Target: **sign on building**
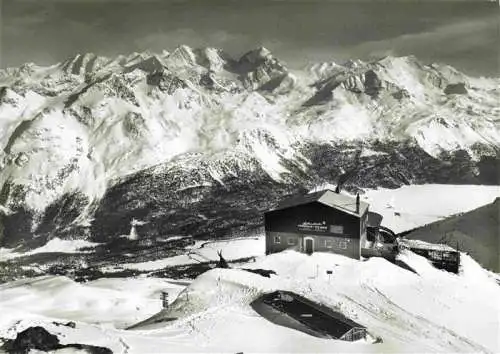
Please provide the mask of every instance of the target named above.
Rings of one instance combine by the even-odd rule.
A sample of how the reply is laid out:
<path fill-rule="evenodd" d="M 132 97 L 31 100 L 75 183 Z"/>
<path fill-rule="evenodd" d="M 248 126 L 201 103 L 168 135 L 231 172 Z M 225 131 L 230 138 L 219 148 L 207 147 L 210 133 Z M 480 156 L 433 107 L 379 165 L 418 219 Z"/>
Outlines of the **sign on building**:
<path fill-rule="evenodd" d="M 299 224 L 297 226 L 298 230 L 301 231 L 306 231 L 323 232 L 327 232 L 328 228 L 325 221 L 321 222 L 310 222 L 306 221 Z"/>

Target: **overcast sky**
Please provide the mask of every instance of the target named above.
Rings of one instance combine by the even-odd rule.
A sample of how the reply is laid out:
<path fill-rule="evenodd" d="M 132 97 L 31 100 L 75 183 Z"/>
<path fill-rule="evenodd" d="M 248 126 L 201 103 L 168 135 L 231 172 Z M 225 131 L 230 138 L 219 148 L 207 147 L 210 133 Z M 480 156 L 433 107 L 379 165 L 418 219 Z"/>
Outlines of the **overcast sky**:
<path fill-rule="evenodd" d="M 88 52 L 109 56 L 148 49 L 153 51 L 172 50 L 179 44 L 186 44 L 194 47 L 211 46 L 222 48 L 234 56 L 256 47 L 263 45 L 293 68 L 315 61 L 331 61 L 342 62 L 351 58 L 365 59 L 389 54 L 396 55 L 413 54 L 425 62 L 445 62 L 473 75 L 498 76 L 499 20 L 498 2 L 484 1 L 393 1 L 271 0 L 26 0 L 0 0 L 0 67 L 17 66 L 25 62 L 34 62 L 38 64 L 53 64 L 77 53 Z"/>

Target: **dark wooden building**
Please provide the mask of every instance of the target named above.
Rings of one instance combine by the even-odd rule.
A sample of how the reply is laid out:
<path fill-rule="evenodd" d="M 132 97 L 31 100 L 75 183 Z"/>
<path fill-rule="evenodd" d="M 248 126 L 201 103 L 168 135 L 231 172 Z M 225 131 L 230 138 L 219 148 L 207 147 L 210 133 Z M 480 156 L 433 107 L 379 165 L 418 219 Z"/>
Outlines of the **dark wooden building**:
<path fill-rule="evenodd" d="M 400 238 L 398 241 L 398 247 L 408 249 L 415 253 L 428 259 L 435 268 L 442 269 L 453 273 L 458 274 L 460 266 L 460 252 L 457 250 L 445 244 L 435 244 L 422 241 Z"/>
<path fill-rule="evenodd" d="M 303 332 L 321 338 L 336 339 L 348 341 L 356 341 L 367 337 L 367 328 L 348 318 L 343 314 L 328 307 L 297 294 L 288 291 L 278 290 L 278 291 L 265 294 L 251 303 L 252 308 L 263 317 L 276 324 Z"/>
<path fill-rule="evenodd" d="M 368 204 L 356 198 L 329 190 L 321 191 L 295 197 L 282 201 L 276 208 L 265 213 L 266 249 L 266 254 L 278 252 L 288 249 L 296 250 L 301 252 L 310 253 L 317 251 L 337 253 L 356 259 L 361 259 L 361 248 L 366 242 L 368 215 Z"/>

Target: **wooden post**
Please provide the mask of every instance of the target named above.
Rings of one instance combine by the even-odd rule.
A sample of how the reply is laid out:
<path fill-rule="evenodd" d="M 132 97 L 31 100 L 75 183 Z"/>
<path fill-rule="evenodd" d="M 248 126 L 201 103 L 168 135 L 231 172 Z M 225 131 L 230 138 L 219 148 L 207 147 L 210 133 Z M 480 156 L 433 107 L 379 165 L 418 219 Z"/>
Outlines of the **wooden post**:
<path fill-rule="evenodd" d="M 327 270 L 326 272 L 328 276 L 328 283 L 330 283 L 331 274 L 333 273 L 332 270 Z"/>
<path fill-rule="evenodd" d="M 162 307 L 164 308 L 168 308 L 168 292 L 164 291 L 161 292 Z"/>

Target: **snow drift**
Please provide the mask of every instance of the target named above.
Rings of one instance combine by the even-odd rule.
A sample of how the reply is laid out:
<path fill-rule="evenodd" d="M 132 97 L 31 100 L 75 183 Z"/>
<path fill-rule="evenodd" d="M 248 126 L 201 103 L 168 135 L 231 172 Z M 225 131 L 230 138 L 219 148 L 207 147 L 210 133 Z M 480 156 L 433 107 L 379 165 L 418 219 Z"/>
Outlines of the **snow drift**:
<path fill-rule="evenodd" d="M 425 259 L 410 252 L 401 253 L 400 259 L 416 270 L 417 274 L 398 267 L 380 258 L 375 258 L 362 262 L 332 254 L 316 253 L 310 256 L 294 252 L 285 252 L 259 257 L 257 261 L 243 266 L 271 269 L 278 273 L 270 279 L 238 269 L 214 269 L 203 274 L 186 287 L 155 278 L 106 279 L 78 285 L 62 277 L 49 277 L 18 281 L 0 285 L 1 300 L 0 338 L 15 338 L 16 333 L 30 326 L 40 325 L 59 337 L 62 344 L 79 343 L 107 347 L 116 352 L 142 353 L 147 352 L 361 352 L 498 352 L 499 306 L 495 299 L 500 296 L 500 288 L 491 273 L 487 272 L 468 256 L 462 254 L 462 268 L 458 275 L 435 269 Z M 288 290 L 332 308 L 366 327 L 370 334 L 382 338 L 382 342 L 374 345 L 371 341 L 347 342 L 314 337 L 293 329 L 278 326 L 257 314 L 250 305 L 259 295 L 276 290 Z M 160 310 L 159 290 L 167 290 L 174 300 L 168 309 Z M 120 329 L 135 322 L 143 323 L 133 331 Z M 54 324 L 69 320 L 75 321 L 75 328 Z M 333 274 L 329 277 L 325 270 L 332 270 Z"/>

